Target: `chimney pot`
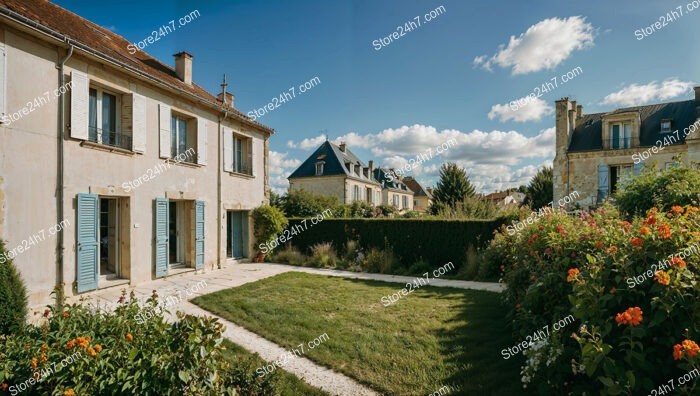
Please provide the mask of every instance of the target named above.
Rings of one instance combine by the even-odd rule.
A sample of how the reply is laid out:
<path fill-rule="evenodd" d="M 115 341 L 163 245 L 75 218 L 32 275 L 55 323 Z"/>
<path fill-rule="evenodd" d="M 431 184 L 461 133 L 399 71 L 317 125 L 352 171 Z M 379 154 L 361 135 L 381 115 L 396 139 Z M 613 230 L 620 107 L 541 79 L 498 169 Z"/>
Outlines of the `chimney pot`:
<path fill-rule="evenodd" d="M 179 79 L 188 84 L 192 84 L 192 55 L 184 51 L 173 55 L 175 58 L 175 64 L 176 74 Z"/>

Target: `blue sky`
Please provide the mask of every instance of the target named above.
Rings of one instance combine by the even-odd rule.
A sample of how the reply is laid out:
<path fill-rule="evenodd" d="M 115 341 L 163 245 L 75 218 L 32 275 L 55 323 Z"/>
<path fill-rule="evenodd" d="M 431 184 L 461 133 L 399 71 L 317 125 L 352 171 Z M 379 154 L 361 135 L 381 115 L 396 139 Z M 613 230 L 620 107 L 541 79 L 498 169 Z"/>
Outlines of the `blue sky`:
<path fill-rule="evenodd" d="M 326 132 L 331 140 L 344 140 L 360 158 L 395 167 L 452 139 L 457 143 L 446 152 L 415 168 L 412 173 L 427 186 L 436 183 L 440 163 L 453 160 L 466 168 L 472 180 L 483 193 L 527 183 L 538 167 L 552 163 L 554 152 L 554 101 L 566 95 L 584 105 L 584 113 L 601 112 L 632 105 L 691 99 L 693 86 L 700 82 L 700 53 L 693 38 L 700 37 L 700 9 L 688 11 L 689 0 L 656 2 L 619 0 L 614 2 L 508 1 L 282 1 L 94 1 L 60 0 L 58 4 L 137 43 L 168 22 L 198 9 L 199 17 L 143 49 L 167 64 L 174 65 L 172 54 L 184 50 L 194 55 L 194 81 L 213 93 L 219 92 L 222 75 L 227 73 L 237 108 L 245 113 L 268 104 L 275 97 L 295 86 L 295 97 L 257 120 L 278 130 L 271 140 L 271 183 L 278 192 L 286 188 L 286 176 L 320 144 Z M 377 50 L 372 41 L 388 36 L 418 16 L 422 25 Z M 684 13 L 639 41 L 635 31 L 650 26 L 680 5 Z M 507 106 L 511 101 L 526 96 L 554 78 L 558 86 L 522 107 Z M 321 82 L 301 95 L 298 86 L 316 77 Z M 561 77 L 570 71 L 577 76 L 564 83 Z M 433 20 L 427 21 L 424 14 L 439 9 Z"/>

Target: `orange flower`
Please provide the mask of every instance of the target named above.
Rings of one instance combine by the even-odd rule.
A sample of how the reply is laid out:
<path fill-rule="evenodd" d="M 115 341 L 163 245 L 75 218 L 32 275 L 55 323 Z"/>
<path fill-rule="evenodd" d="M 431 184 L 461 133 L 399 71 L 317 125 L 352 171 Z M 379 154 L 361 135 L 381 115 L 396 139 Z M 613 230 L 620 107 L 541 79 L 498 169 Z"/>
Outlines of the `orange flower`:
<path fill-rule="evenodd" d="M 95 356 L 96 354 L 95 350 L 91 347 L 89 347 L 88 349 L 87 347 L 87 351 L 91 356 Z"/>
<path fill-rule="evenodd" d="M 649 214 L 648 213 L 647 218 L 644 222 L 643 220 L 643 224 L 648 225 L 653 225 L 656 223 L 656 219 L 654 215 L 653 214 Z"/>
<path fill-rule="evenodd" d="M 664 285 L 669 285 L 670 281 L 670 276 L 664 271 L 657 271 L 655 274 L 655 279 L 659 284 Z"/>
<path fill-rule="evenodd" d="M 96 344 L 95 346 L 94 344 L 94 348 L 99 354 L 102 350 L 102 348 L 100 344 Z"/>
<path fill-rule="evenodd" d="M 62 315 L 63 318 L 65 318 L 69 317 L 69 313 L 67 312 L 63 312 Z"/>
<path fill-rule="evenodd" d="M 44 362 L 48 361 L 47 357 L 43 354 L 41 354 L 39 358 L 39 361 L 43 363 Z"/>
<path fill-rule="evenodd" d="M 126 336 L 126 338 L 130 343 L 133 339 L 133 335 L 132 337 L 131 333 L 127 333 Z"/>
<path fill-rule="evenodd" d="M 616 253 L 618 248 L 614 245 L 613 245 L 606 249 L 606 251 L 611 254 L 612 254 Z"/>
<path fill-rule="evenodd" d="M 604 243 L 602 241 L 598 241 L 597 243 L 596 241 L 596 247 L 600 248 L 601 247 L 602 247 Z"/>
<path fill-rule="evenodd" d="M 640 228 L 640 234 L 642 235 L 646 235 L 650 234 L 651 231 L 650 228 L 644 226 Z"/>
<path fill-rule="evenodd" d="M 617 314 L 615 320 L 619 324 L 627 324 L 631 326 L 635 326 L 639 325 L 642 321 L 643 317 L 642 318 L 643 311 L 638 307 L 632 307 L 621 313 Z"/>
<path fill-rule="evenodd" d="M 682 345 L 685 351 L 689 357 L 693 357 L 697 356 L 700 351 L 700 346 L 699 348 L 698 344 L 691 340 L 686 340 L 682 341 Z"/>
<path fill-rule="evenodd" d="M 681 268 L 685 268 L 687 265 L 685 261 L 682 258 L 678 257 L 673 257 L 669 260 L 672 266 L 677 266 Z"/>
<path fill-rule="evenodd" d="M 6 382 L 5 384 L 4 381 L 1 386 L 0 384 L 0 390 L 1 388 L 3 392 L 7 390 L 8 386 Z"/>
<path fill-rule="evenodd" d="M 576 268 L 571 268 L 573 269 L 569 269 L 568 272 L 567 282 L 571 282 L 575 280 L 579 274 L 581 272 Z"/>
<path fill-rule="evenodd" d="M 671 238 L 671 232 L 670 227 L 668 223 L 662 223 L 658 228 L 658 230 L 661 235 L 662 239 L 667 239 Z"/>
<path fill-rule="evenodd" d="M 679 360 L 683 358 L 683 350 L 681 345 L 677 344 L 673 346 L 673 356 L 674 360 Z"/>
<path fill-rule="evenodd" d="M 671 209 L 671 211 L 675 213 L 681 214 L 685 211 L 684 210 L 681 206 L 672 206 Z"/>
<path fill-rule="evenodd" d="M 75 340 L 70 340 L 66 345 L 66 349 L 70 350 L 71 349 L 75 346 Z"/>
<path fill-rule="evenodd" d="M 638 237 L 633 237 L 631 241 L 632 246 L 641 246 L 643 244 L 643 240 L 642 239 Z"/>
<path fill-rule="evenodd" d="M 37 367 L 37 360 L 36 358 L 32 358 L 31 361 L 31 365 L 32 369 L 36 369 Z"/>
<path fill-rule="evenodd" d="M 47 344 L 43 344 L 40 349 L 42 353 L 43 352 L 46 352 L 48 348 L 48 345 Z"/>
<path fill-rule="evenodd" d="M 75 392 L 72 388 L 67 390 L 63 393 L 63 396 L 75 396 Z"/>

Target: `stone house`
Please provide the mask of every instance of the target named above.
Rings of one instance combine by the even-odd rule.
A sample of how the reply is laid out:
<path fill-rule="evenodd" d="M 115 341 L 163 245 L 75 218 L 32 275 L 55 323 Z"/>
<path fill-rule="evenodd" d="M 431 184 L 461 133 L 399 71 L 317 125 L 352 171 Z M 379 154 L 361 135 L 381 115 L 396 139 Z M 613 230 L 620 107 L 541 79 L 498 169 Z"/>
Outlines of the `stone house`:
<path fill-rule="evenodd" d="M 404 178 L 396 173 L 393 169 L 379 168 L 374 170 L 374 176 L 382 185 L 382 203 L 388 205 L 392 205 L 398 209 L 400 213 L 413 210 L 414 208 L 414 192 L 403 182 Z"/>
<path fill-rule="evenodd" d="M 413 210 L 423 213 L 427 212 L 432 203 L 432 194 L 430 189 L 423 187 L 416 179 L 411 176 L 405 176 L 402 181 L 414 193 L 413 202 Z"/>
<path fill-rule="evenodd" d="M 56 5 L 42 0 L 0 0 L 0 228 L 0 238 L 7 242 L 8 257 L 0 257 L 0 262 L 12 258 L 28 288 L 31 306 L 46 303 L 54 287 L 58 286 L 68 296 L 110 286 L 134 285 L 179 272 L 212 270 L 253 254 L 251 210 L 268 201 L 268 140 L 275 131 L 252 120 L 234 108 L 234 97 L 223 88 L 217 98 L 193 82 L 193 56 L 183 51 L 175 55 L 175 67 L 168 66 L 141 51 L 130 53 L 128 40 Z"/>
<path fill-rule="evenodd" d="M 554 178 L 554 205 L 573 207 L 589 208 L 597 206 L 612 194 L 627 180 L 640 172 L 644 166 L 668 167 L 672 165 L 674 156 L 683 153 L 686 160 L 700 161 L 700 87 L 696 87 L 693 99 L 689 100 L 617 109 L 604 113 L 584 114 L 582 106 L 566 98 L 556 101 L 556 152 L 553 164 Z"/>
<path fill-rule="evenodd" d="M 373 177 L 374 165 L 373 161 L 369 161 L 369 165 L 364 163 L 348 149 L 346 144 L 335 145 L 329 141 L 324 141 L 288 178 L 290 184 L 289 191 L 305 190 L 317 194 L 337 197 L 340 204 L 349 204 L 356 201 L 363 201 L 370 204 L 379 205 L 382 201 L 382 185 Z"/>

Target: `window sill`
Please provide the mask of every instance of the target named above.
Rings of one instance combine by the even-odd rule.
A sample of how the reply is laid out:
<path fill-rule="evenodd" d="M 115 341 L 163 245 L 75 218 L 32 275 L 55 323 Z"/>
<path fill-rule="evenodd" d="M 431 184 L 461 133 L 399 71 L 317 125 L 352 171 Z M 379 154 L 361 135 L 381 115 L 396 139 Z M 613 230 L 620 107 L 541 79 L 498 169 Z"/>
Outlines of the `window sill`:
<path fill-rule="evenodd" d="M 165 162 L 169 164 L 177 165 L 192 168 L 200 168 L 205 166 L 206 165 L 191 162 L 183 161 L 178 161 L 171 158 L 167 158 L 169 159 L 165 159 Z"/>
<path fill-rule="evenodd" d="M 114 146 L 107 145 L 86 140 L 80 143 L 81 146 L 89 148 L 94 149 L 116 153 L 124 155 L 132 156 L 136 154 L 134 151 Z"/>
<path fill-rule="evenodd" d="M 231 177 L 239 177 L 247 179 L 254 179 L 257 177 L 254 175 L 246 174 L 242 173 L 227 171 Z"/>

